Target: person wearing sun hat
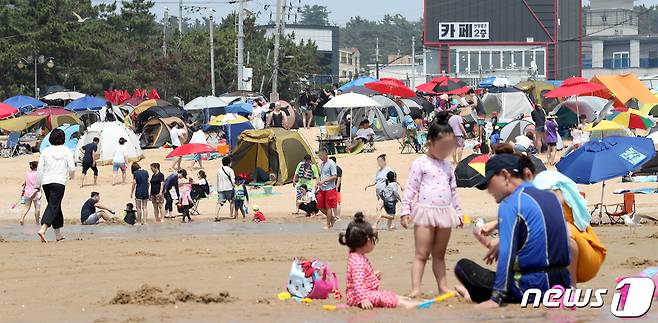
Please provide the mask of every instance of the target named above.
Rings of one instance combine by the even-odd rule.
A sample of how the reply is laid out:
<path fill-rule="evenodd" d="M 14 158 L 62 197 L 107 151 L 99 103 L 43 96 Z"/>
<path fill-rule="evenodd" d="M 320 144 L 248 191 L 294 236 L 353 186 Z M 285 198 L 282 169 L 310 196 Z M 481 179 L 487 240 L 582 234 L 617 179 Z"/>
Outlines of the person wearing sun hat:
<path fill-rule="evenodd" d="M 527 289 L 537 288 L 544 292 L 556 284 L 569 288 L 571 284 L 568 268 L 570 261 L 568 240 L 569 234 L 564 223 L 561 204 L 554 193 L 537 189 L 532 183 L 525 182 L 521 173 L 518 156 L 509 154 L 496 154 L 486 163 L 484 180 L 475 187 L 481 190 L 487 190 L 499 204 L 497 225 L 486 225 L 476 230 L 474 234 L 484 237 L 488 251 L 485 258 L 487 265 L 498 261 L 495 273 L 468 259 L 462 259 L 457 262 L 454 271 L 462 286 L 455 287 L 465 298 L 477 303 L 479 307 L 497 307 L 505 303 L 519 303 Z M 485 239 L 497 228 L 499 232 L 499 238 L 490 240 Z"/>

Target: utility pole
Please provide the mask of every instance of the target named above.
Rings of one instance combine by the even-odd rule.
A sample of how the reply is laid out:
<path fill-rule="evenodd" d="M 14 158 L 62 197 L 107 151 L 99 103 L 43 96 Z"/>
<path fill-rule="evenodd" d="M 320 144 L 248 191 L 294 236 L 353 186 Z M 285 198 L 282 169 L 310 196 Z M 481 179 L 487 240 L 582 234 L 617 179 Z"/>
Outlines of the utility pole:
<path fill-rule="evenodd" d="M 209 23 L 210 45 L 210 52 L 211 74 L 211 95 L 215 97 L 215 79 L 214 46 L 214 29 L 213 24 L 214 26 L 212 11 L 211 11 L 209 15 Z"/>
<path fill-rule="evenodd" d="M 183 13 L 183 0 L 179 0 L 179 16 L 178 18 L 179 36 L 182 40 L 182 31 Z"/>
<path fill-rule="evenodd" d="M 166 41 L 167 31 L 167 27 L 169 20 L 168 12 L 168 8 L 166 8 L 165 11 L 164 15 L 163 32 L 163 43 L 162 47 L 163 51 L 163 56 L 166 57 L 167 55 L 167 46 Z"/>
<path fill-rule="evenodd" d="M 415 59 L 415 36 L 412 36 L 412 60 L 411 64 L 412 70 L 411 89 L 415 89 L 416 68 Z"/>
<path fill-rule="evenodd" d="M 376 39 L 376 51 L 375 55 L 376 63 L 376 78 L 379 79 L 379 49 L 378 36 Z"/>
<path fill-rule="evenodd" d="M 245 39 L 244 30 L 244 0 L 239 0 L 238 24 L 237 39 L 237 90 L 244 90 L 243 80 L 244 58 L 244 37 Z"/>
<path fill-rule="evenodd" d="M 274 49 L 273 66 L 272 87 L 272 92 L 270 96 L 272 100 L 273 99 L 278 100 L 278 83 L 279 54 L 280 40 L 282 29 L 282 17 L 283 5 L 282 0 L 277 0 L 276 6 L 276 17 L 275 30 Z"/>

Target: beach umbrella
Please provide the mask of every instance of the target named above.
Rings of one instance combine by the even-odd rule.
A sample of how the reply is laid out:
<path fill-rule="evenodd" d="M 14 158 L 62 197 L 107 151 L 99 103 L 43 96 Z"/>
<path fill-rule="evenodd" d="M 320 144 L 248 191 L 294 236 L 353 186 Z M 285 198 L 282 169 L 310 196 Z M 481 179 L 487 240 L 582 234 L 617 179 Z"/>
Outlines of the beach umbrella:
<path fill-rule="evenodd" d="M 365 82 L 366 83 L 373 82 L 377 81 L 377 79 L 367 76 L 363 76 L 348 82 L 337 89 L 341 91 L 342 92 L 354 92 L 353 89 L 355 87 L 364 87 Z"/>
<path fill-rule="evenodd" d="M 649 138 L 633 137 L 626 137 L 613 136 L 587 142 L 581 147 L 559 161 L 556 166 L 558 171 L 570 178 L 578 184 L 591 184 L 602 182 L 601 205 L 603 204 L 603 197 L 606 180 L 626 175 L 629 173 L 638 169 L 645 163 L 653 158 L 656 154 L 653 141 Z M 600 207 L 599 218 L 600 224 L 602 217 L 602 210 Z"/>
<path fill-rule="evenodd" d="M 245 114 L 250 115 L 253 111 L 253 103 L 237 102 L 226 107 L 226 112 L 229 113 Z"/>
<path fill-rule="evenodd" d="M 505 143 L 513 141 L 516 137 L 522 135 L 526 134 L 529 130 L 533 129 L 534 124 L 532 122 L 525 120 L 514 120 L 503 127 L 500 132 L 500 139 Z"/>
<path fill-rule="evenodd" d="M 369 97 L 364 95 L 353 93 L 346 93 L 337 96 L 328 101 L 323 107 L 326 108 L 347 108 L 370 107 L 381 107 L 381 105 Z"/>
<path fill-rule="evenodd" d="M 28 116 L 47 117 L 46 124 L 47 129 L 53 129 L 63 124 L 80 124 L 80 120 L 78 116 L 73 112 L 65 109 L 61 107 L 47 107 L 32 111 Z"/>
<path fill-rule="evenodd" d="M 484 179 L 485 169 L 485 165 L 489 158 L 488 154 L 472 154 L 458 163 L 454 170 L 456 182 L 458 187 L 473 187 Z"/>
<path fill-rule="evenodd" d="M 591 133 L 590 134 L 589 139 L 598 139 L 602 138 L 615 136 L 628 137 L 633 137 L 634 135 L 629 129 L 625 127 L 618 123 L 607 120 L 601 120 L 597 125 L 591 124 L 587 125 L 583 130 Z"/>
<path fill-rule="evenodd" d="M 481 88 L 502 87 L 511 87 L 511 83 L 508 78 L 494 76 L 493 77 L 489 77 L 485 78 L 480 82 L 478 86 Z"/>
<path fill-rule="evenodd" d="M 619 124 L 627 128 L 632 129 L 647 129 L 651 128 L 655 124 L 652 120 L 642 115 L 640 111 L 633 109 L 629 109 L 624 112 L 614 111 L 609 117 L 608 115 L 608 120 Z"/>
<path fill-rule="evenodd" d="M 98 97 L 90 96 L 86 96 L 72 101 L 65 106 L 66 109 L 73 111 L 94 110 L 98 110 L 105 106 L 107 103 L 106 99 Z"/>
<path fill-rule="evenodd" d="M 451 78 L 447 76 L 441 76 L 439 77 L 433 78 L 430 82 L 424 83 L 416 87 L 417 90 L 425 93 L 436 94 L 446 94 L 450 95 L 455 94 L 462 94 L 466 93 L 469 89 L 466 83 L 460 80 L 455 78 Z"/>
<path fill-rule="evenodd" d="M 600 84 L 596 83 L 590 83 L 587 79 L 580 77 L 570 77 L 563 82 L 561 86 L 554 89 L 546 93 L 543 97 L 552 98 L 567 97 L 574 96 L 591 95 L 597 92 L 606 90 L 606 87 Z"/>
<path fill-rule="evenodd" d="M 415 92 L 409 88 L 400 81 L 395 79 L 383 79 L 373 82 L 365 83 L 365 87 L 383 94 L 402 97 L 407 98 L 416 96 Z"/>
<path fill-rule="evenodd" d="M 230 113 L 228 114 L 220 115 L 212 118 L 208 123 L 208 125 L 215 126 L 220 126 L 236 124 L 244 123 L 249 121 L 248 119 L 239 115 Z"/>
<path fill-rule="evenodd" d="M 217 148 L 211 146 L 207 144 L 193 143 L 187 143 L 189 144 L 184 144 L 176 148 L 165 157 L 168 158 L 184 156 L 198 154 L 217 152 Z"/>
<path fill-rule="evenodd" d="M 0 119 L 3 118 L 5 118 L 13 115 L 19 112 L 20 111 L 16 108 L 8 104 L 4 103 L 0 103 Z"/>
<path fill-rule="evenodd" d="M 189 111 L 192 110 L 202 110 L 212 108 L 226 107 L 229 103 L 224 99 L 219 97 L 211 96 L 201 96 L 203 97 L 198 97 L 185 104 L 184 109 Z"/>
<path fill-rule="evenodd" d="M 23 95 L 17 95 L 10 98 L 6 99 L 3 103 L 10 105 L 17 109 L 18 109 L 22 112 L 28 112 L 33 109 L 42 107 L 46 105 L 46 103 L 32 97 L 27 96 Z"/>
<path fill-rule="evenodd" d="M 60 100 L 64 101 L 71 100 L 75 100 L 81 98 L 85 96 L 85 94 L 75 91 L 60 91 L 62 92 L 57 92 L 49 94 L 43 97 L 44 100 L 51 101 Z"/>

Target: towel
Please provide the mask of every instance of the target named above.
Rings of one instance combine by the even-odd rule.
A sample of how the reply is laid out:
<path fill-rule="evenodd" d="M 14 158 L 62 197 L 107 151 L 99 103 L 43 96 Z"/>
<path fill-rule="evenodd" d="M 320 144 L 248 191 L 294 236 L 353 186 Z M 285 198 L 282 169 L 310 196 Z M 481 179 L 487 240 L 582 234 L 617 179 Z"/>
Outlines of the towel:
<path fill-rule="evenodd" d="M 543 190 L 560 190 L 568 206 L 571 207 L 574 219 L 574 224 L 579 230 L 584 232 L 589 225 L 591 220 L 591 216 L 587 208 L 587 202 L 580 194 L 577 184 L 572 180 L 559 172 L 553 171 L 545 171 L 536 175 L 536 176 L 533 182 L 536 187 Z"/>

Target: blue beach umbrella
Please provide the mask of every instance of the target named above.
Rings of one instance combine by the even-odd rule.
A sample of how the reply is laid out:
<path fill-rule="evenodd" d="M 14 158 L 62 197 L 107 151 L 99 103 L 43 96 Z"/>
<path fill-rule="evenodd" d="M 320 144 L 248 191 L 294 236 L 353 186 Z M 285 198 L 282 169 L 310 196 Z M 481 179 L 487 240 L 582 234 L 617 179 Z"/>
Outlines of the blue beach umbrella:
<path fill-rule="evenodd" d="M 565 157 L 556 165 L 557 170 L 579 184 L 591 184 L 602 182 L 601 202 L 597 207 L 599 211 L 599 223 L 601 223 L 603 198 L 606 180 L 626 175 L 638 169 L 645 163 L 652 159 L 656 154 L 653 142 L 650 138 L 613 136 L 587 142 L 581 147 Z"/>
<path fill-rule="evenodd" d="M 242 115 L 250 115 L 253 111 L 253 106 L 251 103 L 239 102 L 230 105 L 226 107 L 225 111 L 227 112 L 225 113 L 236 113 Z"/>
<path fill-rule="evenodd" d="M 106 105 L 106 100 L 103 98 L 91 96 L 85 96 L 71 102 L 65 106 L 65 108 L 72 111 L 95 110 L 99 110 Z"/>
<path fill-rule="evenodd" d="M 18 109 L 23 113 L 27 113 L 34 109 L 46 106 L 46 103 L 32 97 L 21 95 L 17 95 L 7 99 L 3 102 L 14 107 Z"/>
<path fill-rule="evenodd" d="M 379 80 L 376 79 L 368 76 L 363 76 L 351 81 L 346 83 L 340 87 L 338 89 L 343 92 L 351 92 L 352 87 L 364 87 L 365 83 L 375 82 Z"/>

